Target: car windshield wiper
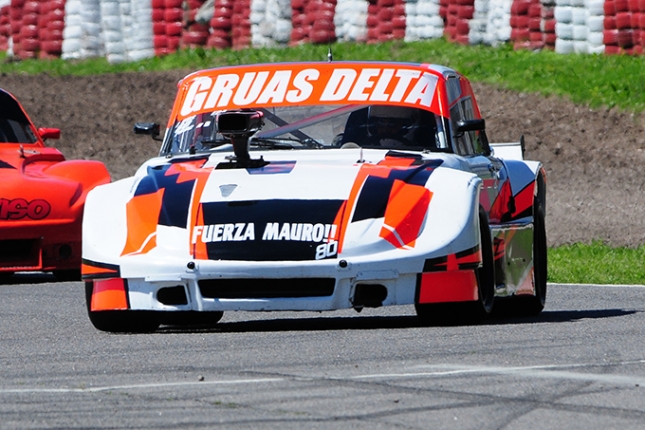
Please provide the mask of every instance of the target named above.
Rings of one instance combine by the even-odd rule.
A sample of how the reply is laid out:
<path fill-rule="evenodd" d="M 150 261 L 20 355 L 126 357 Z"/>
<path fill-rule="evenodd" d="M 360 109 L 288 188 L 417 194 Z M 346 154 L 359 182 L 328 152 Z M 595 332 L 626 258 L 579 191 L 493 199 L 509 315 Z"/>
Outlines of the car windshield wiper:
<path fill-rule="evenodd" d="M 231 141 L 227 139 L 223 139 L 204 139 L 197 142 L 197 144 L 192 144 L 188 149 L 188 153 L 192 154 L 196 154 L 198 152 L 202 152 L 212 150 L 227 144 L 231 144 Z"/>
<path fill-rule="evenodd" d="M 302 142 L 298 139 L 292 138 L 252 138 L 249 143 L 253 147 L 263 148 L 278 149 L 292 149 L 301 146 Z"/>
<path fill-rule="evenodd" d="M 231 143 L 230 139 L 223 139 L 219 138 L 221 139 L 204 139 L 198 142 L 199 143 L 204 147 L 212 148 Z"/>
<path fill-rule="evenodd" d="M 303 140 L 289 137 L 279 137 L 263 138 L 253 137 L 250 141 L 250 145 L 254 147 L 278 149 L 291 149 L 303 147 L 307 147 L 320 148 L 325 146 L 311 138 L 308 138 Z"/>

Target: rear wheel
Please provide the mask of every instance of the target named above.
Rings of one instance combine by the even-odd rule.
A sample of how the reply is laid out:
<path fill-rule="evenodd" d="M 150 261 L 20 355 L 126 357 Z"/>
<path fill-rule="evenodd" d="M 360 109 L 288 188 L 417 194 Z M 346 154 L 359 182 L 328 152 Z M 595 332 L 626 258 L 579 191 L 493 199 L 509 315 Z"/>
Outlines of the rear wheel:
<path fill-rule="evenodd" d="M 482 266 L 476 270 L 478 289 L 478 300 L 473 302 L 444 303 L 430 304 L 415 304 L 417 314 L 422 323 L 428 325 L 450 325 L 466 323 L 478 323 L 488 318 L 492 314 L 495 301 L 495 273 L 491 234 L 487 215 L 481 207 L 479 213 L 480 235 L 480 247 L 482 254 Z"/>
<path fill-rule="evenodd" d="M 91 282 L 85 282 L 86 294 L 86 302 L 89 318 L 96 329 L 107 332 L 132 333 L 147 333 L 155 331 L 160 325 L 156 312 L 152 311 L 136 311 L 126 310 L 104 311 L 90 311 L 93 283 Z"/>
<path fill-rule="evenodd" d="M 544 209 L 540 201 L 537 198 L 534 203 L 534 222 L 533 245 L 534 284 L 535 296 L 521 296 L 516 298 L 519 303 L 515 306 L 522 315 L 537 315 L 544 309 L 546 301 L 547 289 L 547 244 Z"/>

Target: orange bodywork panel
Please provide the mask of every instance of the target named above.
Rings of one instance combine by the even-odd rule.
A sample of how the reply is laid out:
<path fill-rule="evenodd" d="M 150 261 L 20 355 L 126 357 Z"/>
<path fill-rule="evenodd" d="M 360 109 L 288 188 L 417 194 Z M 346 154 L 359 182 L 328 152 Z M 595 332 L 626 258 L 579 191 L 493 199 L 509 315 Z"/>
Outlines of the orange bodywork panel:
<path fill-rule="evenodd" d="M 474 270 L 461 270 L 457 271 L 433 272 L 420 274 L 420 281 L 418 303 L 422 304 L 435 303 L 474 301 L 478 299 L 478 294 L 477 279 Z"/>
<path fill-rule="evenodd" d="M 389 203 L 386 209 L 384 223 L 379 235 L 392 244 L 397 247 L 404 247 L 408 246 L 413 247 L 421 229 L 422 223 L 425 218 L 432 194 L 427 188 L 416 185 L 408 184 L 400 180 L 396 180 L 391 191 Z"/>
<path fill-rule="evenodd" d="M 97 279 L 93 281 L 93 285 L 90 309 L 92 311 L 119 310 L 125 310 L 129 308 L 127 296 L 126 281 L 121 278 L 113 278 L 109 279 Z"/>

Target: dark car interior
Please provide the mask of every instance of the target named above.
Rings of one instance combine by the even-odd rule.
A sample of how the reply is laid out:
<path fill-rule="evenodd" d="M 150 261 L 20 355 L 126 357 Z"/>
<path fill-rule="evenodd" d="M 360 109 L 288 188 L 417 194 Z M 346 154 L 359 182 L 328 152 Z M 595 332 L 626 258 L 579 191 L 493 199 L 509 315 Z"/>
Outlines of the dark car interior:
<path fill-rule="evenodd" d="M 0 143 L 37 143 L 37 138 L 33 133 L 27 118 L 17 101 L 7 93 L 0 90 Z"/>

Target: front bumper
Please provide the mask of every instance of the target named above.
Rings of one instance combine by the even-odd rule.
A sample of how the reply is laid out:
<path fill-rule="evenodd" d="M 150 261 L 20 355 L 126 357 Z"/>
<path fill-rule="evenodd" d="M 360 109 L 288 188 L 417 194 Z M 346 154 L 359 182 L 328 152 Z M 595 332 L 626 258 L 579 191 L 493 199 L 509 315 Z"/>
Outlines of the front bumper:
<path fill-rule="evenodd" d="M 14 226 L 8 225 L 0 226 L 0 272 L 41 271 L 79 269 L 81 264 L 81 221 L 80 216 L 76 219 L 60 219 L 26 225 Z"/>
<path fill-rule="evenodd" d="M 186 264 L 173 270 L 166 264 L 151 269 L 148 276 L 124 276 L 129 270 L 123 266 L 111 274 L 97 275 L 84 272 L 84 280 L 93 284 L 91 310 L 112 310 L 119 309 L 173 311 L 226 311 L 237 310 L 258 311 L 287 310 L 327 310 L 407 304 L 414 304 L 418 276 L 423 266 L 422 261 L 410 261 L 400 260 L 396 263 L 348 261 L 340 259 L 311 262 L 272 262 L 200 261 Z M 117 303 L 113 299 L 115 293 L 122 296 Z"/>

